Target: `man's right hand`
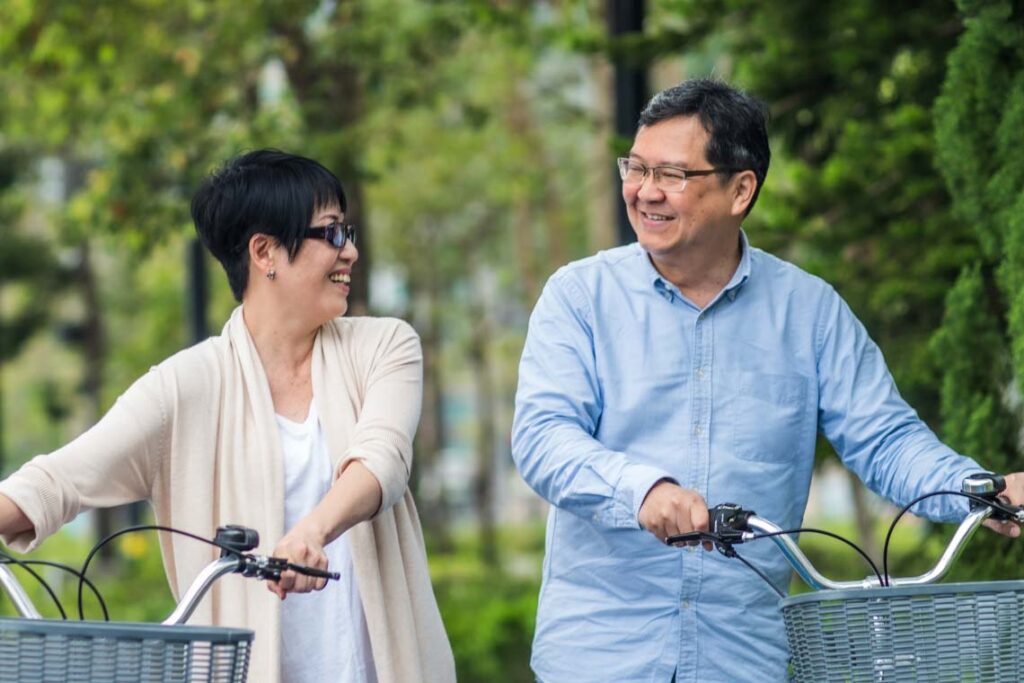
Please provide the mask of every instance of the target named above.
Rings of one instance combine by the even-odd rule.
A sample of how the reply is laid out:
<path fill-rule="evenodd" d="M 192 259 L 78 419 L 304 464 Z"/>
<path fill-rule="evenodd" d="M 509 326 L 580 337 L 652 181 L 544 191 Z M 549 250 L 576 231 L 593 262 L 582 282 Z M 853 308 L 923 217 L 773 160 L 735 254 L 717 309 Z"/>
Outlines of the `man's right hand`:
<path fill-rule="evenodd" d="M 709 515 L 706 503 L 702 496 L 693 490 L 685 489 L 671 481 L 661 480 L 650 489 L 640 507 L 638 518 L 641 527 L 655 535 L 663 543 L 668 537 L 692 531 L 708 531 Z"/>

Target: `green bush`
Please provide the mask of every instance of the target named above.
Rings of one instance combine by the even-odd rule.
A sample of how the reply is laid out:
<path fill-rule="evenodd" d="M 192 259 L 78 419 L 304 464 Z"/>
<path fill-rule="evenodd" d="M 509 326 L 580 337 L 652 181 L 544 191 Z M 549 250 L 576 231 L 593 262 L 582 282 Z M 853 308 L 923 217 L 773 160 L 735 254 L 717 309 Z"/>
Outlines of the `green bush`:
<path fill-rule="evenodd" d="M 124 538 L 114 544 L 118 550 L 118 559 L 114 562 L 100 563 L 93 559 L 86 576 L 96 585 L 106 604 L 111 621 L 159 622 L 175 607 L 164 573 L 160 553 L 155 534 L 148 533 Z M 91 547 L 91 542 L 63 530 L 46 541 L 40 549 L 30 555 L 15 555 L 20 559 L 59 562 L 79 571 Z M 32 566 L 56 593 L 69 619 L 78 619 L 77 601 L 78 581 L 73 575 L 55 568 Z M 56 618 L 60 616 L 52 599 L 38 581 L 17 566 L 12 570 L 43 617 Z M 102 612 L 92 592 L 85 588 L 83 602 L 86 618 L 102 620 Z M 6 597 L 0 603 L 0 615 L 9 616 L 17 614 Z"/>
<path fill-rule="evenodd" d="M 539 584 L 533 581 L 513 578 L 499 574 L 490 575 L 480 572 L 473 576 L 452 576 L 435 578 L 434 586 L 445 625 L 454 651 L 459 681 L 465 683 L 503 681 L 510 683 L 533 681 L 529 664 Z"/>
<path fill-rule="evenodd" d="M 465 683 L 501 681 L 505 683 L 525 683 L 534 681 L 529 664 L 540 582 L 540 569 L 543 550 L 543 527 L 504 528 L 499 531 L 500 562 L 498 568 L 489 568 L 480 559 L 479 539 L 472 532 L 454 537 L 454 551 L 446 554 L 430 552 L 431 573 L 436 597 L 454 653 L 459 681 Z"/>

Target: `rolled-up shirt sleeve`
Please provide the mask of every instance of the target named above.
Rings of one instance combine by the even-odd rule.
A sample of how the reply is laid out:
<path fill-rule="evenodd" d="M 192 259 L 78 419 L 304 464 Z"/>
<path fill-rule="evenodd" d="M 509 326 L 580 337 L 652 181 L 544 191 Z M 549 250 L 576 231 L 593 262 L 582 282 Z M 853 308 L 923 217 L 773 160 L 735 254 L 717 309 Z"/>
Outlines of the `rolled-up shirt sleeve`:
<path fill-rule="evenodd" d="M 662 469 L 630 459 L 629 454 L 608 449 L 595 438 L 602 414 L 603 402 L 595 361 L 592 312 L 583 292 L 564 272 L 559 272 L 548 282 L 532 314 L 519 370 L 519 379 L 512 433 L 512 454 L 519 472 L 530 486 L 551 504 L 607 527 L 639 529 L 638 514 L 644 498 L 656 482 L 673 478 Z"/>
<path fill-rule="evenodd" d="M 370 356 L 363 359 L 365 373 L 363 403 L 347 448 L 334 471 L 337 477 L 351 461 L 358 460 L 373 474 L 381 486 L 382 500 L 378 513 L 389 508 L 402 498 L 408 486 L 413 456 L 413 441 L 420 415 L 422 402 L 423 360 L 419 337 L 409 324 L 391 319 L 377 321 L 378 336 L 362 345 Z"/>
<path fill-rule="evenodd" d="M 33 524 L 33 530 L 15 535 L 3 535 L 4 542 L 19 552 L 29 551 L 86 509 L 109 507 L 145 499 L 150 497 L 161 454 L 166 450 L 169 432 L 160 373 L 154 370 L 143 376 L 124 393 L 98 423 L 68 444 L 52 453 L 35 457 L 0 484 L 0 492 L 12 500 Z"/>
<path fill-rule="evenodd" d="M 984 470 L 977 462 L 954 451 L 940 441 L 899 394 L 879 348 L 870 338 L 866 330 L 839 295 L 829 289 L 821 304 L 818 330 L 819 422 L 822 430 L 845 464 L 875 492 L 902 506 L 921 495 L 941 490 L 959 491 L 964 477 Z M 911 510 L 935 521 L 959 521 L 969 509 L 966 500 L 957 496 L 935 496 L 917 505 Z"/>

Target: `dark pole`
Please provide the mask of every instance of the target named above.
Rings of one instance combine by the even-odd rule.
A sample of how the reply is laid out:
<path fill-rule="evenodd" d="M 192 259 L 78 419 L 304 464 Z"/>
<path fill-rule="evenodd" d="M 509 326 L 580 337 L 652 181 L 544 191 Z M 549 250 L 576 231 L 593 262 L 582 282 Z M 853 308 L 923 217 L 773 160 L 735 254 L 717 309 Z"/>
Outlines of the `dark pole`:
<path fill-rule="evenodd" d="M 638 117 L 647 100 L 647 76 L 645 63 L 631 62 L 624 58 L 620 50 L 613 50 L 614 84 L 614 109 L 616 142 L 632 140 L 636 132 Z M 608 0 L 608 19 L 610 36 L 615 39 L 629 33 L 642 33 L 645 13 L 645 0 Z M 629 223 L 624 204 L 619 197 L 620 179 L 613 168 L 617 215 L 617 235 L 621 244 L 626 244 L 635 240 L 635 235 Z"/>
<path fill-rule="evenodd" d="M 205 249 L 198 238 L 193 238 L 188 242 L 186 256 L 188 280 L 186 287 L 188 326 L 188 344 L 196 344 L 206 339 L 208 335 L 207 318 L 208 281 L 205 257 Z"/>

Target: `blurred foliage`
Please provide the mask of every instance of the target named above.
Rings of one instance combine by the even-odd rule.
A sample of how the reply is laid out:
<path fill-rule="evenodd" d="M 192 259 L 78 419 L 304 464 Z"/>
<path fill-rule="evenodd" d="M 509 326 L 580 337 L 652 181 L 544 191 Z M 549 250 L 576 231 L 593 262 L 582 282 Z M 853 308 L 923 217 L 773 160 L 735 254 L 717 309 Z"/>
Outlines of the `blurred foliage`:
<path fill-rule="evenodd" d="M 418 472 L 429 472 L 440 451 L 458 446 L 491 455 L 473 436 L 493 433 L 493 452 L 505 454 L 516 368 L 528 313 L 546 277 L 562 263 L 611 245 L 616 190 L 611 180 L 617 140 L 609 132 L 608 58 L 648 66 L 663 79 L 714 72 L 768 101 L 775 158 L 758 206 L 745 227 L 754 243 L 825 277 L 846 298 L 882 348 L 904 395 L 955 447 L 997 470 L 1021 469 L 1019 435 L 1024 353 L 1024 137 L 1024 4 L 1019 0 L 832 1 L 652 0 L 644 36 L 607 37 L 601 2 L 422 2 L 415 0 L 137 1 L 109 4 L 7 0 L 0 5 L 0 293 L 0 336 L 8 432 L 0 436 L 20 460 L 54 448 L 82 429 L 78 348 L 61 341 L 81 318 L 81 291 L 67 286 L 76 248 L 87 240 L 93 247 L 108 337 L 116 342 L 103 378 L 106 405 L 149 366 L 185 346 L 182 251 L 189 236 L 188 198 L 207 170 L 242 149 L 271 145 L 320 159 L 344 180 L 363 231 L 361 264 L 397 278 L 397 294 L 377 297 L 378 312 L 409 317 L 424 338 L 429 408 L 451 410 L 456 398 L 469 406 L 470 418 L 417 444 Z M 481 542 L 457 532 L 444 554 L 431 550 L 432 573 L 462 680 L 531 680 L 527 669 L 543 540 L 541 532 L 498 530 L 499 569 L 483 567 Z M 128 545 L 102 585 L 116 619 L 156 620 L 170 605 L 155 548 Z M 982 552 L 966 552 L 957 576 L 1009 578 L 1021 564 L 1021 545 L 987 537 Z M 940 535 L 901 530 L 892 552 L 896 573 L 912 573 L 934 556 Z M 829 541 L 805 536 L 803 545 L 826 574 L 844 575 L 857 561 Z M 64 170 L 64 197 L 35 199 L 40 160 L 58 160 Z M 40 556 L 80 562 L 83 542 L 64 534 L 48 543 Z M 234 303 L 220 277 L 214 279 L 210 320 L 223 321 Z M 424 521 L 453 485 L 436 473 L 442 496 L 425 504 Z M 489 397 L 470 387 L 481 373 L 492 379 Z"/>
<path fill-rule="evenodd" d="M 481 560 L 480 539 L 475 533 L 455 534 L 452 551 L 443 555 L 430 553 L 431 575 L 440 609 L 455 655 L 459 681 L 486 683 L 493 681 L 529 683 L 534 680 L 529 665 L 540 580 L 540 563 L 543 553 L 544 527 L 537 525 L 529 527 L 501 527 L 498 536 L 506 564 L 497 570 Z"/>
<path fill-rule="evenodd" d="M 124 560 L 113 565 L 92 561 L 86 576 L 96 587 L 105 602 L 112 621 L 140 622 L 160 622 L 171 612 L 175 604 L 167 583 L 155 532 L 125 535 L 114 543 Z M 43 543 L 37 551 L 28 555 L 13 555 L 22 560 L 42 560 L 59 563 L 79 572 L 92 546 L 92 541 L 83 537 L 80 528 L 76 531 L 63 530 Z M 78 579 L 73 574 L 56 568 L 32 566 L 59 597 L 68 619 L 77 620 Z M 39 582 L 22 569 L 14 567 L 15 575 L 43 616 L 47 618 L 60 618 L 52 599 Z M 102 620 L 102 610 L 93 593 L 86 586 L 84 590 L 83 605 L 86 619 Z M 6 597 L 0 604 L 0 614 L 13 617 L 16 613 Z"/>
<path fill-rule="evenodd" d="M 501 574 L 495 575 L 480 564 L 472 576 L 462 576 L 457 579 L 443 575 L 434 576 L 434 589 L 454 652 L 459 681 L 485 683 L 499 681 L 527 683 L 534 680 L 529 664 L 540 582 L 509 578 Z"/>
<path fill-rule="evenodd" d="M 810 0 L 776 3 L 730 0 L 718 23 L 735 82 L 766 100 L 771 112 L 770 130 L 775 154 L 761 203 L 753 213 L 748 229 L 756 244 L 788 258 L 825 279 L 841 293 L 881 347 L 902 393 L 929 423 L 939 420 L 937 367 L 925 344 L 942 319 L 943 299 L 963 265 L 977 255 L 971 228 L 953 217 L 950 199 L 934 161 L 936 144 L 930 113 L 943 81 L 946 55 L 955 46 L 960 25 L 949 0 L 829 2 Z M 707 7 L 705 3 L 678 2 L 680 10 Z"/>
<path fill-rule="evenodd" d="M 142 0 L 97 8 L 15 0 L 0 7 L 0 88 L 11 95 L 0 102 L 0 150 L 24 150 L 11 169 L 34 182 L 41 160 L 55 162 L 63 172 L 61 195 L 9 213 L 14 232 L 52 244 L 93 244 L 107 335 L 114 342 L 104 375 L 104 405 L 151 365 L 185 346 L 182 251 L 189 236 L 188 198 L 201 177 L 214 165 L 243 149 L 268 145 L 310 155 L 335 170 L 344 181 L 361 227 L 361 270 L 367 271 L 370 249 L 380 250 L 380 261 L 401 278 L 401 297 L 382 311 L 411 318 L 423 334 L 426 354 L 439 362 L 442 381 L 462 392 L 473 375 L 493 375 L 490 397 L 474 396 L 471 407 L 490 399 L 494 451 L 501 453 L 512 411 L 509 404 L 526 314 L 546 276 L 562 263 L 611 242 L 598 229 L 615 198 L 596 204 L 593 165 L 602 164 L 597 185 L 605 191 L 611 172 L 594 109 L 593 66 L 562 43 L 567 26 L 592 27 L 601 19 L 584 2 L 546 8 L 525 3 L 319 2 L 254 3 Z M 438 575 L 438 592 L 464 680 L 495 680 L 517 668 L 526 680 L 537 579 L 512 577 L 479 566 L 480 542 L 461 543 Z M 11 441 L 19 460 L 51 449 L 89 426 L 79 407 L 78 378 L 89 359 L 72 359 L 81 348 L 57 343 L 54 331 L 82 319 L 81 291 L 48 305 L 40 296 L 26 299 L 48 311 L 47 334 L 28 339 L 6 372 L 5 390 L 20 399 L 3 412 L 17 432 Z M 117 619 L 158 619 L 167 607 L 164 583 L 150 553 L 134 559 L 104 568 L 111 584 L 102 588 Z M 501 558 L 512 566 L 528 558 L 526 577 L 541 564 L 537 541 L 531 555 L 502 546 Z M 218 276 L 210 319 L 223 321 L 232 304 Z M 67 559 L 80 561 L 84 548 L 54 538 L 38 556 L 68 544 Z M 421 470 L 446 442 L 418 449 Z M 471 345 L 482 350 L 469 377 L 463 359 Z M 455 438 L 473 444 L 471 420 Z M 4 255 L 17 259 L 13 239 L 6 242 Z M 42 402 L 63 410 L 39 411 Z"/>
<path fill-rule="evenodd" d="M 980 462 L 994 471 L 1009 472 L 1024 470 L 1021 448 L 1021 391 L 1024 387 L 1024 159 L 1019 152 L 1024 144 L 1024 1 L 964 0 L 957 3 L 966 27 L 949 59 L 947 75 L 935 111 L 939 165 L 946 180 L 958 219 L 970 228 L 979 252 L 947 295 L 943 326 L 935 335 L 932 348 L 943 363 L 942 384 L 943 431 L 952 446 L 978 455 Z M 1022 544 L 989 536 L 979 550 L 966 555 L 962 572 L 973 578 L 1015 578 L 1024 559 Z"/>

